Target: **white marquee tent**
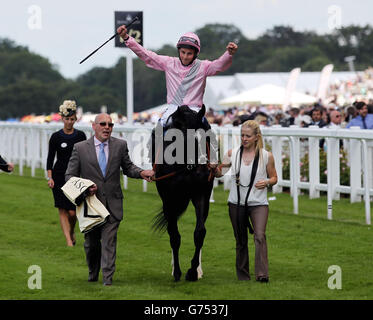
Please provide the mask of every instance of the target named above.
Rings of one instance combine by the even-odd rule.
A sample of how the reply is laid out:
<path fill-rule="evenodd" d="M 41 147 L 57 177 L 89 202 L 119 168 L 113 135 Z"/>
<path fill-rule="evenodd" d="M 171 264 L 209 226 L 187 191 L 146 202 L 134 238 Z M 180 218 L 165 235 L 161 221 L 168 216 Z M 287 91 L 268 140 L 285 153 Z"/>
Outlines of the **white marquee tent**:
<path fill-rule="evenodd" d="M 275 85 L 269 84 L 265 84 L 255 88 L 245 91 L 237 95 L 232 96 L 219 101 L 219 106 L 220 104 L 223 108 L 226 106 L 240 106 L 248 104 L 275 105 L 281 105 L 285 102 L 286 88 Z M 290 102 L 292 105 L 311 104 L 317 101 L 316 97 L 298 92 L 293 92 L 290 98 Z"/>

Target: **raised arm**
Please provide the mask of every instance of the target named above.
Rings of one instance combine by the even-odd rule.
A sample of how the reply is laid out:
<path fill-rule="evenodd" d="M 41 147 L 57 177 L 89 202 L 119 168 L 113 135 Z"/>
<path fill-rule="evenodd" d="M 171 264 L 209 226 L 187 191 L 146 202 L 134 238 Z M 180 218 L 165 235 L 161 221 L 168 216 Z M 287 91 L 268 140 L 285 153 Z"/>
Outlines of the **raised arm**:
<path fill-rule="evenodd" d="M 229 42 L 226 48 L 229 54 L 229 55 L 233 56 L 236 52 L 238 50 L 238 46 L 237 44 L 233 42 Z"/>
<path fill-rule="evenodd" d="M 208 67 L 207 72 L 207 76 L 212 76 L 220 72 L 226 71 L 231 65 L 233 60 L 233 56 L 236 52 L 238 48 L 237 44 L 233 43 L 234 42 L 229 42 L 223 55 L 219 58 L 213 61 L 211 61 L 209 66 Z"/>
<path fill-rule="evenodd" d="M 166 66 L 168 61 L 173 58 L 170 57 L 159 55 L 152 51 L 146 49 L 141 46 L 135 39 L 128 35 L 126 26 L 123 25 L 119 27 L 118 26 L 117 31 L 120 36 L 125 42 L 126 46 L 130 49 L 143 61 L 144 61 L 147 66 L 156 70 L 165 71 Z"/>

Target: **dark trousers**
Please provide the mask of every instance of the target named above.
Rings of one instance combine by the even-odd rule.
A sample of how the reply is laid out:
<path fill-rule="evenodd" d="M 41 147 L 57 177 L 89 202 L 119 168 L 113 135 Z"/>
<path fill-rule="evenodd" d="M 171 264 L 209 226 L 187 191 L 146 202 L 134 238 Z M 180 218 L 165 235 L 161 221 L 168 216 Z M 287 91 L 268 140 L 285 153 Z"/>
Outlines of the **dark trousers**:
<path fill-rule="evenodd" d="M 237 213 L 237 205 L 228 202 L 229 210 L 229 214 L 234 232 L 234 234 L 236 241 L 236 272 L 239 280 L 250 280 L 249 265 L 248 240 L 248 220 L 250 217 L 254 232 L 255 254 L 255 275 L 257 280 L 260 277 L 268 277 L 268 265 L 267 248 L 265 232 L 268 218 L 268 205 L 252 206 L 248 206 L 246 213 L 244 206 L 239 206 L 239 209 Z"/>
<path fill-rule="evenodd" d="M 96 282 L 99 276 L 100 268 L 102 269 L 103 279 L 103 283 L 111 283 L 115 269 L 115 268 L 117 237 L 117 232 L 119 227 L 120 221 L 116 220 L 111 214 L 108 221 L 103 225 L 85 234 L 85 238 L 84 247 L 86 255 L 86 259 L 89 271 L 89 280 Z"/>

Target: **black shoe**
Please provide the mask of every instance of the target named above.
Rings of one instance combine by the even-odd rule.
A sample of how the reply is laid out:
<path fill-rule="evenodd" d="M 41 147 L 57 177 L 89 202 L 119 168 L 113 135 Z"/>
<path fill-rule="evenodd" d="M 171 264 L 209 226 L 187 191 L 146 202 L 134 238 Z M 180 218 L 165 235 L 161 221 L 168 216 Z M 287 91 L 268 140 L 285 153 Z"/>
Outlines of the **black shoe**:
<path fill-rule="evenodd" d="M 96 277 L 89 276 L 88 281 L 89 282 L 97 282 L 98 280 L 98 276 Z"/>
<path fill-rule="evenodd" d="M 256 280 L 256 281 L 264 283 L 268 283 L 269 282 L 269 278 L 267 277 L 258 277 Z"/>

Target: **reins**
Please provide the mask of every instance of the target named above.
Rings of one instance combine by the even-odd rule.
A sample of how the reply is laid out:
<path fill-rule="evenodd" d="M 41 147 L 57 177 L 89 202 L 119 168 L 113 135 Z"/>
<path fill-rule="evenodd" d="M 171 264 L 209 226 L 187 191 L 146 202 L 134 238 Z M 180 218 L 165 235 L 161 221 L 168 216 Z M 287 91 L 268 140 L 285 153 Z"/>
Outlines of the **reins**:
<path fill-rule="evenodd" d="M 189 167 L 189 165 L 187 165 L 187 166 L 181 169 L 167 174 L 160 177 L 156 177 L 154 176 L 152 177 L 152 181 L 157 181 L 165 179 L 176 175 L 177 174 L 182 172 L 187 169 L 190 170 Z M 216 168 L 212 168 L 207 165 L 210 171 L 208 179 L 209 183 L 213 177 L 216 170 Z M 157 162 L 160 150 L 160 148 L 158 148 L 154 163 L 152 169 L 155 173 L 156 172 Z M 208 144 L 206 141 L 207 153 L 207 155 L 208 165 L 210 161 L 210 149 Z"/>
<path fill-rule="evenodd" d="M 151 181 L 157 181 L 168 178 L 172 176 L 176 175 L 177 171 L 173 171 L 175 172 L 172 172 L 163 176 L 159 177 L 152 176 L 154 177 L 150 178 L 153 180 Z M 157 152 L 153 166 L 152 170 L 155 172 L 156 172 L 156 168 L 158 156 L 160 151 L 160 148 L 158 148 Z"/>

